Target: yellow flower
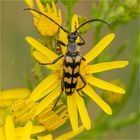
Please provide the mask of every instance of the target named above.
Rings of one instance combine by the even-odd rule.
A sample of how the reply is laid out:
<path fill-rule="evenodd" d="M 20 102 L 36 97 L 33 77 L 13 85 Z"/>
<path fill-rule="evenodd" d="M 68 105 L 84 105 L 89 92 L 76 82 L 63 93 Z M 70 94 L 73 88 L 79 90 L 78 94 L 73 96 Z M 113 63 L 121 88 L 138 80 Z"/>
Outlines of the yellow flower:
<path fill-rule="evenodd" d="M 57 110 L 55 111 L 52 110 L 53 104 L 51 104 L 48 106 L 43 110 L 36 116 L 35 115 L 36 110 L 38 103 L 33 102 L 31 101 L 27 98 L 28 99 L 21 100 L 23 99 L 15 101 L 13 105 L 12 106 L 12 116 L 13 116 L 16 123 L 21 124 L 25 124 L 27 121 L 32 120 L 36 120 L 36 122 L 43 126 L 44 126 L 47 131 L 53 131 L 61 126 L 65 123 L 68 118 L 68 111 L 66 110 L 66 106 L 61 103 L 63 102 L 59 102 L 57 105 Z"/>
<path fill-rule="evenodd" d="M 38 140 L 68 140 L 76 136 L 80 133 L 84 131 L 84 127 L 82 126 L 81 126 L 75 131 L 71 131 L 61 135 L 55 138 L 52 137 L 54 136 L 50 135 L 52 134 L 41 137 L 38 137 Z"/>
<path fill-rule="evenodd" d="M 25 88 L 21 88 L 19 89 L 14 89 L 2 91 L 0 94 L 0 106 L 3 107 L 0 111 L 0 124 L 3 124 L 6 115 L 12 111 L 12 113 L 11 114 L 14 119 L 15 123 L 23 125 L 26 124 L 27 121 L 32 120 L 32 121 L 35 120 L 40 124 L 45 127 L 46 130 L 49 131 L 53 131 L 61 126 L 65 123 L 68 118 L 68 112 L 65 105 L 60 101 L 57 105 L 57 109 L 54 111 L 52 110 L 53 104 L 51 104 L 47 107 L 35 117 L 36 108 L 38 104 L 38 103 L 33 102 L 28 99 L 29 95 L 30 95 L 31 91 Z M 8 112 L 6 111 L 6 107 L 10 107 L 9 108 Z"/>
<path fill-rule="evenodd" d="M 18 128 L 15 128 L 13 120 L 11 116 L 7 116 L 5 124 L 5 126 L 1 127 L 0 130 L 1 137 L 0 139 L 3 140 L 28 140 L 30 138 L 32 130 L 32 125 L 31 121 L 27 122 L 25 126 L 21 128 L 21 131 L 18 131 L 18 134 L 17 132 Z"/>
<path fill-rule="evenodd" d="M 58 26 L 51 21 L 45 17 L 33 11 L 30 12 L 33 14 L 34 18 L 34 22 L 35 26 L 39 32 L 42 36 L 52 36 L 58 32 L 59 28 Z M 60 25 L 62 24 L 62 21 L 61 12 L 59 8 L 58 11 L 55 5 L 54 1 L 52 1 L 52 9 L 48 3 L 46 3 L 46 7 L 43 7 L 43 6 L 40 0 L 36 0 L 36 3 L 38 7 L 39 11 L 51 18 Z M 25 0 L 26 4 L 30 7 L 28 8 L 34 8 L 34 5 L 33 0 Z"/>
<path fill-rule="evenodd" d="M 28 97 L 31 92 L 29 89 L 23 88 L 19 88 L 17 89 L 13 89 L 5 90 L 0 92 L 0 107 L 5 107 L 11 105 L 15 100 L 19 99 L 23 99 L 27 97 Z"/>
<path fill-rule="evenodd" d="M 14 121 L 12 117 L 9 115 L 8 115 L 5 122 L 4 126 L 0 127 L 0 140 L 28 140 L 32 139 L 32 135 L 37 136 L 37 140 L 70 140 L 68 139 L 72 138 L 80 133 L 84 130 L 84 127 L 82 126 L 79 127 L 77 131 L 71 131 L 59 136 L 55 138 L 50 134 L 49 134 L 45 136 L 38 136 L 38 133 L 40 133 L 46 130 L 45 129 L 43 126 L 33 126 L 31 121 L 28 121 L 25 125 L 24 127 L 15 127 Z"/>
<path fill-rule="evenodd" d="M 111 33 L 103 38 L 96 46 L 87 53 L 84 57 L 87 61 L 82 62 L 80 68 L 80 72 L 86 80 L 87 82 L 86 86 L 81 90 L 86 94 L 100 106 L 107 114 L 111 115 L 112 113 L 110 106 L 99 97 L 90 85 L 92 85 L 100 88 L 106 90 L 112 91 L 120 94 L 124 94 L 125 90 L 121 88 L 110 83 L 93 76 L 94 73 L 125 67 L 129 63 L 126 61 L 119 61 L 105 62 L 97 64 L 89 65 L 87 64 L 89 63 L 99 55 L 111 42 L 114 38 L 115 37 L 114 33 Z M 46 65 L 49 69 L 53 70 L 53 73 L 51 74 L 40 83 L 33 91 L 30 97 L 31 100 L 35 102 L 39 100 L 40 101 L 37 107 L 36 111 L 36 115 L 37 115 L 61 94 L 61 88 L 60 88 L 63 70 L 63 59 L 60 59 L 56 64 L 52 65 Z M 86 129 L 90 129 L 91 128 L 91 124 L 89 116 L 84 103 L 84 99 L 80 97 L 76 91 L 70 96 L 67 96 L 67 103 L 70 120 L 73 129 L 76 130 L 78 127 L 78 116 L 77 111 L 79 111 L 79 113 L 81 120 L 83 124 Z M 39 62 L 44 63 L 49 63 L 51 62 L 59 56 L 44 46 L 39 42 L 33 38 L 31 37 L 26 37 L 27 42 L 36 50 L 33 53 L 33 55 Z M 78 18 L 75 14 L 72 19 L 71 27 L 71 31 L 75 31 L 75 24 L 78 28 Z M 59 37 L 63 42 L 67 43 L 67 35 L 61 29 L 60 32 L 60 37 Z M 78 88 L 82 83 L 79 79 L 77 87 Z M 62 50 L 65 55 L 66 48 L 62 47 Z M 40 99 L 44 96 L 43 100 L 41 100 Z"/>

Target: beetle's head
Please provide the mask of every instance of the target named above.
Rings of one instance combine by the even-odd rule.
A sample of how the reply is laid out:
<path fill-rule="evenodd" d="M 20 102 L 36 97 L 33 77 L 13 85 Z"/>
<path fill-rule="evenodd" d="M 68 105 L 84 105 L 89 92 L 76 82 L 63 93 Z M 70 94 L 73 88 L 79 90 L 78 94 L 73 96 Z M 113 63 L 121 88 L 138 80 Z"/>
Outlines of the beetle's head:
<path fill-rule="evenodd" d="M 72 32 L 68 34 L 67 39 L 68 37 L 68 42 L 71 43 L 75 42 L 78 36 L 78 33 L 76 32 Z"/>

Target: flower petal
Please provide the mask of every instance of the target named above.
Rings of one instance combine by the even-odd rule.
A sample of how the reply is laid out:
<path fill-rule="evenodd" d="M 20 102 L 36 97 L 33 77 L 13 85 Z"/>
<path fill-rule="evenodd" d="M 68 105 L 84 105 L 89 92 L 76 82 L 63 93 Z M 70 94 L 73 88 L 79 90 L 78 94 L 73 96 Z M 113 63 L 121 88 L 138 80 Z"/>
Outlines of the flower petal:
<path fill-rule="evenodd" d="M 66 44 L 68 43 L 67 36 L 67 34 L 61 29 L 60 28 L 59 40 L 60 40 Z M 66 46 L 65 48 L 62 44 L 61 46 L 63 54 L 67 53 L 66 52 Z"/>
<path fill-rule="evenodd" d="M 53 52 L 43 45 L 38 41 L 31 37 L 26 37 L 26 41 L 34 48 L 45 56 L 52 61 L 58 57 L 58 55 Z"/>
<path fill-rule="evenodd" d="M 86 129 L 90 129 L 91 128 L 91 124 L 89 116 L 86 108 L 84 102 L 83 98 L 78 95 L 78 93 L 75 93 L 75 97 L 77 106 L 78 108 L 82 123 L 83 123 L 83 125 Z"/>
<path fill-rule="evenodd" d="M 42 4 L 40 0 L 36 0 L 37 5 L 39 10 L 40 10 L 40 12 L 44 13 L 44 9 Z"/>
<path fill-rule="evenodd" d="M 3 107 L 1 108 L 6 107 L 7 107 L 11 105 L 15 100 L 11 100 L 7 99 L 3 100 L 0 99 L 0 107 Z"/>
<path fill-rule="evenodd" d="M 15 131 L 14 124 L 13 120 L 11 116 L 7 116 L 5 124 L 5 130 L 6 140 L 16 140 L 16 136 Z"/>
<path fill-rule="evenodd" d="M 58 87 L 54 89 L 51 93 L 40 102 L 37 108 L 35 116 L 36 115 L 37 115 L 42 111 L 50 104 L 61 94 L 62 94 L 60 90 L 60 86 L 58 86 Z"/>
<path fill-rule="evenodd" d="M 84 131 L 84 127 L 82 126 L 81 126 L 75 131 L 71 131 L 64 134 L 56 138 L 55 140 L 68 140 L 76 136 L 82 132 Z"/>
<path fill-rule="evenodd" d="M 43 64 L 50 63 L 50 60 L 48 58 L 38 51 L 33 51 L 33 55 L 36 60 L 40 63 Z"/>
<path fill-rule="evenodd" d="M 57 11 L 56 6 L 53 0 L 52 2 L 52 8 L 53 12 L 57 15 Z"/>
<path fill-rule="evenodd" d="M 83 91 L 92 99 L 103 109 L 103 111 L 110 115 L 112 114 L 112 111 L 109 105 L 101 99 L 89 85 L 86 85 L 84 89 L 83 87 Z"/>
<path fill-rule="evenodd" d="M 34 5 L 33 0 L 25 0 L 25 2 L 28 6 L 30 8 L 34 8 Z M 30 10 L 31 14 L 32 13 L 34 17 L 38 18 L 40 16 L 37 12 L 33 11 Z"/>
<path fill-rule="evenodd" d="M 11 89 L 3 91 L 0 92 L 0 101 L 3 100 L 12 100 L 21 98 L 25 98 L 28 97 L 31 92 L 29 89 L 25 88 L 18 88 L 16 89 Z"/>
<path fill-rule="evenodd" d="M 67 96 L 67 103 L 69 116 L 70 120 L 73 130 L 77 130 L 78 128 L 78 121 L 77 108 L 75 98 L 75 94 L 70 95 L 72 96 Z"/>
<path fill-rule="evenodd" d="M 87 73 L 96 73 L 109 70 L 113 69 L 122 68 L 128 65 L 128 61 L 114 61 L 110 62 L 105 62 L 92 65 L 88 65 L 86 69 Z"/>
<path fill-rule="evenodd" d="M 32 130 L 32 134 L 34 134 L 42 132 L 46 129 L 45 128 L 44 126 L 33 126 Z"/>
<path fill-rule="evenodd" d="M 44 136 L 40 136 L 39 135 L 38 140 L 53 140 L 53 138 L 51 134 Z"/>
<path fill-rule="evenodd" d="M 58 86 L 59 82 L 57 79 L 55 82 L 54 80 L 54 83 L 50 86 L 39 96 L 37 96 L 39 97 L 33 100 L 36 101 L 42 98 L 47 95 L 52 91 L 54 90 L 52 89 L 54 89 Z"/>
<path fill-rule="evenodd" d="M 84 57 L 86 60 L 85 64 L 86 63 L 88 63 L 94 59 L 108 46 L 114 38 L 116 36 L 114 35 L 116 34 L 112 33 L 108 35 L 103 38 L 94 48 L 87 53 Z"/>
<path fill-rule="evenodd" d="M 46 2 L 47 12 L 49 15 L 51 13 L 51 9 L 49 4 L 47 3 Z"/>
<path fill-rule="evenodd" d="M 28 6 L 29 8 L 33 8 L 34 6 L 33 0 L 25 0 L 25 2 Z"/>
<path fill-rule="evenodd" d="M 5 135 L 4 130 L 1 126 L 0 128 L 0 140 L 5 140 Z"/>
<path fill-rule="evenodd" d="M 78 17 L 79 16 L 75 15 L 72 17 L 71 28 L 71 32 L 73 32 L 77 29 L 79 25 L 78 21 Z M 78 39 L 77 37 L 76 42 L 79 42 L 80 40 L 78 35 Z"/>
<path fill-rule="evenodd" d="M 48 88 L 56 81 L 57 81 L 57 75 L 53 74 L 50 75 L 46 78 L 35 88 L 31 94 L 31 96 L 30 96 L 32 100 L 40 99 L 37 97 L 40 97 L 41 94 Z"/>
<path fill-rule="evenodd" d="M 36 126 L 33 126 L 32 129 L 31 134 L 36 134 L 44 131 L 45 129 L 45 127 L 43 126 L 38 126 L 40 125 Z M 17 127 L 16 130 L 16 136 L 20 138 L 22 135 L 23 127 Z"/>
<path fill-rule="evenodd" d="M 22 133 L 21 137 L 22 135 L 21 140 L 29 140 L 31 136 L 32 128 L 32 122 L 30 121 L 28 121 L 24 127 L 22 131 Z"/>
<path fill-rule="evenodd" d="M 94 77 L 90 75 L 91 76 L 88 76 L 86 80 L 92 85 L 93 85 L 102 89 L 109 90 L 107 91 L 112 91 L 117 93 L 124 94 L 125 92 L 125 90 L 108 82 L 102 80 L 98 78 Z"/>

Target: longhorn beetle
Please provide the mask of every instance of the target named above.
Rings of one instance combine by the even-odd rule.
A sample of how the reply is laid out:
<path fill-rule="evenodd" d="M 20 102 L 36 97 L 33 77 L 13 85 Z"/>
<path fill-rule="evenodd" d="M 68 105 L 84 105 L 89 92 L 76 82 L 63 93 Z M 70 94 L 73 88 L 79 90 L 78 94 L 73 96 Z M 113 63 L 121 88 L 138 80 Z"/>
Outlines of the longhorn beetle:
<path fill-rule="evenodd" d="M 74 93 L 75 89 L 82 98 L 84 96 L 80 95 L 79 91 L 84 88 L 86 84 L 86 80 L 84 78 L 80 73 L 80 67 L 81 61 L 85 61 L 85 58 L 81 56 L 79 50 L 78 51 L 78 46 L 81 46 L 85 44 L 85 42 L 83 38 L 81 36 L 78 31 L 81 27 L 88 23 L 96 21 L 99 21 L 108 25 L 109 26 L 111 25 L 106 22 L 106 21 L 99 19 L 92 19 L 85 22 L 80 25 L 74 32 L 70 32 L 65 29 L 56 22 L 51 18 L 44 14 L 34 9 L 29 8 L 23 9 L 25 10 L 30 10 L 38 13 L 41 15 L 42 15 L 54 23 L 59 27 L 65 32 L 69 34 L 67 35 L 68 43 L 69 44 L 66 44 L 63 42 L 59 40 L 58 39 L 58 43 L 59 43 L 64 46 L 67 47 L 67 50 L 65 55 L 61 55 L 57 58 L 51 63 L 46 63 L 42 65 L 49 65 L 54 64 L 60 59 L 63 57 L 64 57 L 63 66 L 63 74 L 61 84 L 61 89 L 62 91 L 59 96 L 55 103 L 53 108 L 55 107 L 61 96 L 65 88 L 65 91 L 66 95 L 71 95 Z M 76 85 L 79 77 L 83 83 L 83 86 L 78 89 L 76 89 Z M 82 41 L 83 42 L 80 42 L 76 43 L 76 40 L 78 36 L 79 36 Z"/>

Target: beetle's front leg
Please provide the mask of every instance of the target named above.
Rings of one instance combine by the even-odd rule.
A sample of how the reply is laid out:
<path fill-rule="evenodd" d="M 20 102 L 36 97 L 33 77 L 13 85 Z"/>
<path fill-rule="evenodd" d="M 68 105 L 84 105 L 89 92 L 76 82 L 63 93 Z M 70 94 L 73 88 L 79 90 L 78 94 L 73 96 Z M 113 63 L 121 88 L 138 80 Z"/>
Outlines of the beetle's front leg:
<path fill-rule="evenodd" d="M 60 40 L 57 40 L 57 42 L 61 45 L 62 45 L 66 47 L 66 44 Z"/>
<path fill-rule="evenodd" d="M 78 42 L 77 45 L 80 46 L 84 45 L 85 43 L 84 39 L 82 38 L 80 34 L 78 34 L 82 41 L 83 42 Z"/>
<path fill-rule="evenodd" d="M 42 63 L 38 62 L 42 65 L 51 65 L 56 63 L 60 58 L 64 57 L 64 55 L 60 55 L 60 56 L 53 60 L 53 62 L 49 63 Z"/>

